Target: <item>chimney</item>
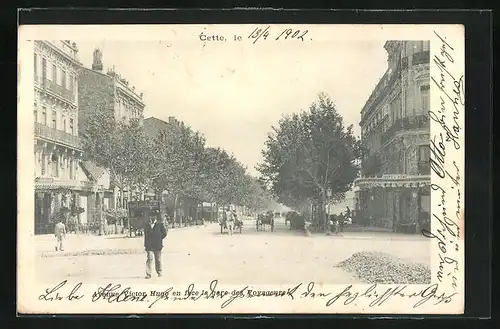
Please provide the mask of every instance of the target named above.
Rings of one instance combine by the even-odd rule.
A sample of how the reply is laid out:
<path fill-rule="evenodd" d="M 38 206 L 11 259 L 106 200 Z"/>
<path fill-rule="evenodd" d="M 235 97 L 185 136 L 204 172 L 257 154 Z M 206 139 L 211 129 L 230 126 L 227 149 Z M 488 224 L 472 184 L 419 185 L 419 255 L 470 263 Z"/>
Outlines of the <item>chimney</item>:
<path fill-rule="evenodd" d="M 98 71 L 102 71 L 103 70 L 102 57 L 102 53 L 99 48 L 96 48 L 93 54 L 93 59 L 92 70 Z"/>

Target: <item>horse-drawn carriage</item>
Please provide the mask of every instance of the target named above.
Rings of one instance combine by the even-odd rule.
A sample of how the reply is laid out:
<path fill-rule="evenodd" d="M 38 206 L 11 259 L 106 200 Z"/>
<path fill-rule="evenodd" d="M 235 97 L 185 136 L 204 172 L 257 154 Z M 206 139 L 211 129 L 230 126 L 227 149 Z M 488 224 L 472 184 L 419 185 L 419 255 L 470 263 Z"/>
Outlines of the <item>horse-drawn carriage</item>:
<path fill-rule="evenodd" d="M 256 222 L 256 230 L 259 231 L 265 231 L 266 225 L 269 225 L 272 233 L 274 230 L 274 214 L 271 210 L 267 212 L 262 214 L 258 214 Z"/>
<path fill-rule="evenodd" d="M 145 228 L 149 221 L 150 217 L 158 216 L 158 220 L 162 221 L 161 212 L 160 201 L 152 200 L 147 201 L 132 201 L 128 203 L 129 217 L 128 221 L 129 233 L 131 238 L 134 232 L 134 236 L 142 236 Z"/>

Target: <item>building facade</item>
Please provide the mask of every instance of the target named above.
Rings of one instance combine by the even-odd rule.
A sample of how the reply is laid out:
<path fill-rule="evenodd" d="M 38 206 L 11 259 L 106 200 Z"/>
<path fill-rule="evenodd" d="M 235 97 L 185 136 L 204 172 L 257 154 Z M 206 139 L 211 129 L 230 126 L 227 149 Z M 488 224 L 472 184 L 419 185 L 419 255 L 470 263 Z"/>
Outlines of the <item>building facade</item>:
<path fill-rule="evenodd" d="M 83 151 L 78 135 L 78 70 L 81 65 L 77 57 L 78 51 L 76 43 L 66 40 L 49 41 L 35 40 L 34 45 L 34 102 L 33 106 L 35 141 L 34 147 L 35 163 L 35 234 L 53 233 L 52 228 L 55 219 L 63 212 L 69 217 L 75 214 L 78 218 L 85 216 L 76 209 L 87 207 L 85 196 L 92 188 L 85 175 L 81 170 L 80 161 L 83 155 Z"/>
<path fill-rule="evenodd" d="M 81 129 L 84 129 L 86 120 L 92 110 L 97 109 L 112 111 L 116 121 L 129 122 L 130 119 L 137 119 L 143 122 L 145 105 L 143 101 L 143 94 L 136 91 L 134 86 L 131 86 L 128 81 L 119 74 L 115 72 L 114 68 L 108 69 L 107 73 L 103 73 L 103 68 L 102 53 L 99 49 L 95 49 L 93 56 L 93 60 L 92 69 L 81 66 L 79 74 L 79 98 L 80 108 L 79 115 L 80 119 L 79 123 Z"/>
<path fill-rule="evenodd" d="M 143 101 L 143 94 L 136 91 L 135 87 L 131 86 L 127 80 L 123 78 L 113 69 L 108 69 L 106 74 L 102 72 L 104 68 L 101 51 L 97 48 L 93 54 L 93 61 L 91 69 L 82 66 L 79 70 L 78 96 L 79 106 L 79 128 L 83 133 L 88 118 L 95 110 L 108 111 L 113 114 L 115 120 L 127 123 L 132 119 L 138 119 L 142 125 L 143 121 L 145 105 Z M 132 201 L 136 193 L 129 188 L 125 188 L 121 196 L 120 191 L 113 183 L 113 177 L 111 177 L 111 184 L 109 189 L 103 192 L 103 204 L 110 208 L 127 208 L 128 201 Z"/>
<path fill-rule="evenodd" d="M 387 41 L 384 47 L 388 54 L 388 69 L 377 85 L 361 112 L 361 136 L 367 151 L 362 163 L 361 177 L 355 181 L 356 197 L 356 210 L 366 225 L 373 225 L 391 228 L 395 231 L 416 232 L 430 224 L 430 169 L 429 162 L 430 154 L 429 141 L 430 131 L 429 113 L 430 102 L 429 91 L 430 79 L 429 64 L 430 54 L 430 41 Z"/>

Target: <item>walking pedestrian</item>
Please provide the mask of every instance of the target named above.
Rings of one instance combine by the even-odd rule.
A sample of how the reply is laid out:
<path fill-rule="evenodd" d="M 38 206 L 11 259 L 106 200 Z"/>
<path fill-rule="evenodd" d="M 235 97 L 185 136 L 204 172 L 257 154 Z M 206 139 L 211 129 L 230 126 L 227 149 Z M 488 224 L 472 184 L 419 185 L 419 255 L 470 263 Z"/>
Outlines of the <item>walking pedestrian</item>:
<path fill-rule="evenodd" d="M 66 233 L 66 229 L 65 225 L 60 218 L 58 221 L 55 226 L 54 229 L 54 235 L 56 239 L 56 243 L 55 250 L 58 251 L 58 250 L 63 251 L 63 240 L 65 237 Z"/>
<path fill-rule="evenodd" d="M 162 276 L 162 265 L 161 254 L 163 247 L 163 240 L 167 235 L 167 230 L 165 225 L 159 220 L 159 216 L 150 216 L 149 223 L 145 226 L 144 243 L 145 249 L 147 254 L 146 269 L 146 279 L 151 279 L 152 265 L 154 259 L 155 265 L 155 269 L 159 278 Z"/>
<path fill-rule="evenodd" d="M 227 211 L 226 216 L 227 214 L 227 227 L 230 235 L 232 235 L 233 231 L 234 225 L 235 220 L 233 212 L 232 213 L 228 207 Z"/>

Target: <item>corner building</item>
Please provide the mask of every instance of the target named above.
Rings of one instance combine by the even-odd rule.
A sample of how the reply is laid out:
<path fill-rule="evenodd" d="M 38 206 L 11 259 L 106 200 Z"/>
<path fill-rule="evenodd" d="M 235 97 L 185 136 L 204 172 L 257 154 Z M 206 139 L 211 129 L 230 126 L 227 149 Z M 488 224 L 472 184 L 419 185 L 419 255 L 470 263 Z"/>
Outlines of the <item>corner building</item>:
<path fill-rule="evenodd" d="M 84 176 L 81 172 L 79 164 L 83 151 L 78 135 L 78 116 L 77 73 L 80 66 L 77 56 L 78 50 L 75 43 L 67 40 L 46 41 L 34 40 L 34 102 L 33 106 L 35 142 L 34 146 L 35 164 L 35 234 L 52 233 L 53 218 L 62 207 L 69 208 L 79 207 L 82 201 L 80 196 L 88 187 Z"/>
<path fill-rule="evenodd" d="M 388 54 L 388 69 L 375 88 L 361 112 L 361 137 L 368 151 L 362 162 L 362 176 L 355 181 L 356 197 L 356 209 L 362 222 L 367 225 L 389 228 L 397 232 L 418 232 L 423 228 L 428 228 L 430 221 L 430 168 L 429 164 L 430 152 L 429 144 L 430 132 L 429 113 L 430 101 L 429 89 L 430 79 L 429 64 L 430 54 L 430 41 L 387 41 L 384 47 Z"/>

